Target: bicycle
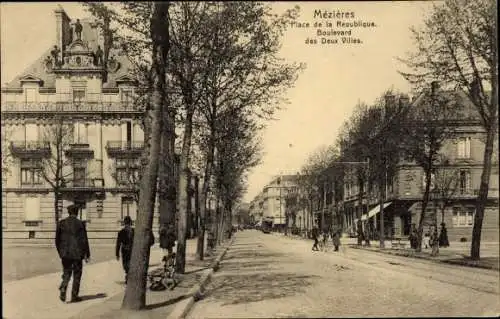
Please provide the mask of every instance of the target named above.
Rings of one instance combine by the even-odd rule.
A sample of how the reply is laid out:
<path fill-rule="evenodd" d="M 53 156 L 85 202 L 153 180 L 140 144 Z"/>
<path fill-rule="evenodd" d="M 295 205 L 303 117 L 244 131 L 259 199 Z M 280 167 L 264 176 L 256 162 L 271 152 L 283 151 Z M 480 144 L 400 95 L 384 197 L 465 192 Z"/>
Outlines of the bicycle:
<path fill-rule="evenodd" d="M 177 254 L 173 253 L 168 256 L 164 256 L 162 260 L 163 264 L 163 267 L 155 270 L 149 275 L 149 279 L 151 283 L 150 290 L 156 291 L 167 290 L 165 289 L 173 290 L 177 284 L 176 271 L 176 255 Z"/>

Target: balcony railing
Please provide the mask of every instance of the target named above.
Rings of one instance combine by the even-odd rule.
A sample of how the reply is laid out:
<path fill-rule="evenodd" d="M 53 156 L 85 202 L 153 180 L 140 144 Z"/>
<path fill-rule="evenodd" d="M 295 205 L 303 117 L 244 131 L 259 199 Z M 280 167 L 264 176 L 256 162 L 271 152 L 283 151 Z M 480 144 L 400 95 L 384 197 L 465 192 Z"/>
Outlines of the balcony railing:
<path fill-rule="evenodd" d="M 88 188 L 99 188 L 103 187 L 102 179 L 94 178 L 86 178 L 84 179 L 76 179 L 68 181 L 65 186 L 66 189 L 75 189 L 81 188 L 79 189 Z"/>
<path fill-rule="evenodd" d="M 2 101 L 1 106 L 1 113 L 22 113 L 45 112 L 77 112 L 100 113 L 127 112 L 132 112 L 136 113 L 142 111 L 133 100 L 111 101 L 106 101 L 102 99 L 103 95 L 99 93 L 97 94 L 92 93 L 92 94 L 87 93 L 85 99 L 73 99 L 73 95 L 64 93 L 62 94 L 56 94 L 56 97 L 54 101 L 38 101 L 34 102 L 14 101 Z"/>
<path fill-rule="evenodd" d="M 11 145 L 11 151 L 14 156 L 26 155 L 41 154 L 46 155 L 50 154 L 51 149 L 50 148 L 50 143 L 47 141 L 12 141 L 10 147 Z"/>
<path fill-rule="evenodd" d="M 108 154 L 112 156 L 120 154 L 129 153 L 141 153 L 144 148 L 144 142 L 140 141 L 132 141 L 134 142 L 126 141 L 108 141 L 106 147 Z"/>
<path fill-rule="evenodd" d="M 89 144 L 87 143 L 77 142 L 79 143 L 73 143 L 69 145 L 69 148 L 65 150 L 66 155 L 71 157 L 74 156 L 78 156 L 90 158 L 94 156 L 94 151 L 91 149 Z"/>
<path fill-rule="evenodd" d="M 459 189 L 455 195 L 455 197 L 477 197 L 479 194 L 479 189 Z M 488 198 L 498 198 L 499 196 L 499 189 L 495 188 L 489 188 L 488 193 Z"/>

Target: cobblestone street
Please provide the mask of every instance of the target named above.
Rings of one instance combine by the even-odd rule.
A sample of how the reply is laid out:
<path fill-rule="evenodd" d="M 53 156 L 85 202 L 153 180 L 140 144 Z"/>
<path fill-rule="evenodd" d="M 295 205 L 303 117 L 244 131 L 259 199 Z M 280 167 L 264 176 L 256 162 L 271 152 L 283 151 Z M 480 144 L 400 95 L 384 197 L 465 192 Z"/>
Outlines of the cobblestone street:
<path fill-rule="evenodd" d="M 496 315 L 500 313 L 498 272 L 488 270 L 433 263 L 428 261 L 380 254 L 347 248 L 340 252 L 311 252 L 312 242 L 296 240 L 249 230 L 237 234 L 237 238 L 205 292 L 203 300 L 197 302 L 187 317 L 192 318 L 275 317 L 385 316 L 465 316 Z"/>

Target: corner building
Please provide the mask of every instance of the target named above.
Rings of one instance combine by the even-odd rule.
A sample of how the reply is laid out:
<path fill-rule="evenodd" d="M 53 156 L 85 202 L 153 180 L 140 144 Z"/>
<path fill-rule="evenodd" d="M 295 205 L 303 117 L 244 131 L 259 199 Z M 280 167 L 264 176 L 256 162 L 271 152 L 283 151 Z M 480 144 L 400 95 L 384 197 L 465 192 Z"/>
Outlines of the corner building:
<path fill-rule="evenodd" d="M 107 54 L 102 33 L 97 24 L 90 20 L 72 21 L 61 7 L 55 11 L 56 29 L 56 43 L 23 72 L 2 89 L 2 102 L 1 106 L 3 143 L 7 143 L 8 163 L 2 170 L 2 231 L 4 240 L 28 240 L 47 241 L 54 238 L 56 206 L 61 219 L 67 216 L 66 206 L 77 204 L 80 208 L 79 216 L 86 224 L 90 239 L 110 239 L 115 237 L 123 219 L 127 215 L 136 220 L 137 208 L 129 178 L 138 170 L 138 160 L 143 149 L 144 135 L 142 125 L 142 113 L 134 104 L 136 83 L 131 74 L 130 62 L 111 48 Z M 59 198 L 56 203 L 54 189 L 40 174 L 40 170 L 49 168 L 40 165 L 57 156 L 57 145 L 47 133 L 61 121 L 69 130 L 64 143 L 60 143 L 63 157 L 62 175 L 64 179 Z M 155 209 L 154 228 L 156 234 L 158 217 L 158 200 Z"/>

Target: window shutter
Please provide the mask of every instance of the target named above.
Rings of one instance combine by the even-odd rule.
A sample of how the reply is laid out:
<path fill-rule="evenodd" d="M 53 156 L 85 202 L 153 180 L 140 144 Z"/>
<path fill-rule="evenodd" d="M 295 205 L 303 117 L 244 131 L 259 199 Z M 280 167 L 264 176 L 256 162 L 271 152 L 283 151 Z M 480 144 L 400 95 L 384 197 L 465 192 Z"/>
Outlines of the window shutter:
<path fill-rule="evenodd" d="M 465 156 L 465 140 L 462 138 L 461 137 L 458 141 L 457 148 L 457 154 L 459 158 L 464 158 Z"/>
<path fill-rule="evenodd" d="M 136 221 L 137 219 L 137 205 L 135 201 L 131 201 L 129 205 L 129 215 L 133 221 Z"/>
<path fill-rule="evenodd" d="M 466 182 L 466 191 L 471 190 L 471 176 L 469 171 L 468 170 L 465 174 Z"/>
<path fill-rule="evenodd" d="M 121 138 L 122 142 L 126 142 L 127 140 L 127 123 L 122 123 L 121 126 Z"/>
<path fill-rule="evenodd" d="M 83 123 L 79 123 L 79 142 L 82 143 L 87 143 L 87 126 Z"/>
<path fill-rule="evenodd" d="M 466 137 L 465 152 L 465 156 L 468 158 L 470 158 L 471 144 L 471 139 L 469 136 L 467 139 Z"/>
<path fill-rule="evenodd" d="M 77 143 L 79 142 L 79 123 L 75 123 L 73 126 L 73 132 L 74 138 L 74 142 Z"/>

